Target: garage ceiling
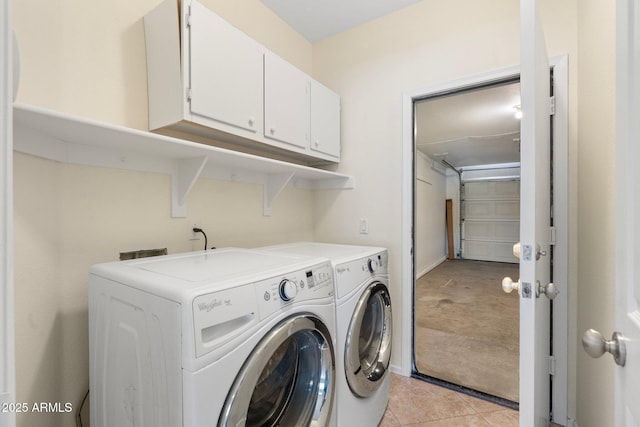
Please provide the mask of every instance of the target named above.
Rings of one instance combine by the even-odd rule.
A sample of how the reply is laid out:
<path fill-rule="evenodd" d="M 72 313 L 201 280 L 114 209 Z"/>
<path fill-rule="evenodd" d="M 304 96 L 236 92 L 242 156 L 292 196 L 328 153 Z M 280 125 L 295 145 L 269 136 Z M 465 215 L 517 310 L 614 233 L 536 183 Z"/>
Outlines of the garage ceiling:
<path fill-rule="evenodd" d="M 418 150 L 434 159 L 444 159 L 455 167 L 476 166 L 509 163 L 518 163 L 520 159 L 520 120 L 516 118 L 516 109 L 520 104 L 520 84 L 516 82 L 502 85 L 462 92 L 421 101 L 416 106 L 416 145 Z"/>

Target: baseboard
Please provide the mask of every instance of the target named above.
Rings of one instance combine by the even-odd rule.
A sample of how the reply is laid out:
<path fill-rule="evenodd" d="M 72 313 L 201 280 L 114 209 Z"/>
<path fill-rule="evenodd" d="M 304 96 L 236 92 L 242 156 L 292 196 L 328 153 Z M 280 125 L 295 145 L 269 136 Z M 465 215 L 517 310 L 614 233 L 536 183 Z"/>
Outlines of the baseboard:
<path fill-rule="evenodd" d="M 400 366 L 391 364 L 389 365 L 389 369 L 392 373 L 397 374 L 403 376 L 410 376 L 410 374 L 408 375 L 404 375 Z"/>
<path fill-rule="evenodd" d="M 423 269 L 419 272 L 416 275 L 416 280 L 420 279 L 423 276 L 429 272 L 442 263 L 447 260 L 447 256 L 443 256 L 443 257 L 437 260 L 437 261 Z"/>

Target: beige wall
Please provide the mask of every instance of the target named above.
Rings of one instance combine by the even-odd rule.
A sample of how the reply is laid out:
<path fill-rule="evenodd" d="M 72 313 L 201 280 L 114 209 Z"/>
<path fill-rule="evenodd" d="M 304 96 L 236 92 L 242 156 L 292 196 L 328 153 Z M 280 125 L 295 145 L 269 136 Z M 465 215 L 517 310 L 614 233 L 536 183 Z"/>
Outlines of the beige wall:
<path fill-rule="evenodd" d="M 209 0 L 205 3 L 251 36 L 342 95 L 343 161 L 336 169 L 356 176 L 356 190 L 313 193 L 288 189 L 276 203 L 273 218 L 261 217 L 261 196 L 254 186 L 200 180 L 189 198 L 189 213 L 203 222 L 214 244 L 243 246 L 297 239 L 309 239 L 388 246 L 391 251 L 392 297 L 400 302 L 402 92 L 519 63 L 518 8 L 516 0 L 424 2 L 311 46 L 267 10 L 259 0 L 236 2 Z M 189 222 L 169 218 L 168 176 L 61 165 L 19 154 L 16 159 L 16 264 L 18 400 L 78 402 L 87 386 L 86 270 L 91 263 L 114 258 L 118 251 L 144 247 L 168 246 L 171 252 L 192 249 L 183 236 Z M 13 1 L 13 25 L 20 41 L 23 67 L 19 101 L 146 130 L 146 81 L 141 17 L 158 2 L 64 0 L 51 2 Z M 573 210 L 579 196 L 579 219 L 572 229 L 579 232 L 580 260 L 574 251 L 571 262 L 579 264 L 578 332 L 592 326 L 608 332 L 612 327 L 612 275 L 613 201 L 609 193 L 613 183 L 613 5 L 612 1 L 540 0 L 550 56 L 568 52 L 570 65 L 570 178 L 580 189 L 570 197 Z M 612 388 L 608 364 L 587 359 L 574 348 L 579 339 L 571 335 L 571 364 L 578 367 L 577 379 L 570 377 L 570 401 L 577 404 L 580 427 L 612 425 Z M 19 418 L 19 425 L 73 425 L 72 416 Z M 400 321 L 394 322 L 394 364 L 399 365 Z M 369 219 L 369 235 L 358 234 L 358 219 Z M 570 323 L 575 328 L 576 303 L 572 304 Z"/>
<path fill-rule="evenodd" d="M 607 0 L 579 2 L 578 11 L 579 68 L 578 93 L 579 146 L 578 203 L 578 243 L 580 250 L 578 265 L 577 329 L 580 335 L 589 328 L 597 329 L 607 336 L 613 331 L 615 231 L 615 103 L 615 2 Z M 613 388 L 615 363 L 609 358 L 591 359 L 580 349 L 577 355 L 577 405 L 580 427 L 613 426 L 614 397 Z"/>
<path fill-rule="evenodd" d="M 416 200 L 415 239 L 415 272 L 417 278 L 429 271 L 444 260 L 447 255 L 446 222 L 446 212 L 444 202 L 447 196 L 446 191 L 447 180 L 444 167 L 439 168 L 442 173 L 436 171 L 432 166 L 433 160 L 421 153 L 416 156 L 416 178 L 415 186 Z"/>
<path fill-rule="evenodd" d="M 200 179 L 194 187 L 188 198 L 188 219 L 170 218 L 170 176 L 61 164 L 16 153 L 15 162 L 15 254 L 17 402 L 71 402 L 76 408 L 88 387 L 87 273 L 91 264 L 118 259 L 118 252 L 147 248 L 167 247 L 170 253 L 201 249 L 204 241 L 188 241 L 190 224 L 195 220 L 208 233 L 210 245 L 246 247 L 313 239 L 313 191 L 288 188 L 275 200 L 273 216 L 262 216 L 262 190 L 260 186 Z M 51 2 L 20 0 L 12 3 L 12 23 L 20 43 L 22 70 L 18 101 L 134 128 L 147 129 L 146 69 L 142 18 L 159 0 L 132 1 L 126 0 L 92 1 L 66 0 Z M 207 0 L 207 5 L 270 49 L 307 72 L 311 71 L 311 45 L 278 18 L 258 0 L 231 1 Z M 18 426 L 76 426 L 73 414 L 18 415 Z"/>

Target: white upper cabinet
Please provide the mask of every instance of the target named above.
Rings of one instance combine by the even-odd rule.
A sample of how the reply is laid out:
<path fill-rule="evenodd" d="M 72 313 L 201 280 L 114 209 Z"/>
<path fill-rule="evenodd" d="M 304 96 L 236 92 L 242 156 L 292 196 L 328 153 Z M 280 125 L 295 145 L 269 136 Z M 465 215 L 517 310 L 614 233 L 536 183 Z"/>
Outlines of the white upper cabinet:
<path fill-rule="evenodd" d="M 310 103 L 311 107 L 310 148 L 314 151 L 339 158 L 340 154 L 340 96 L 315 80 L 311 80 L 311 96 Z"/>
<path fill-rule="evenodd" d="M 190 78 L 190 113 L 228 124 L 253 132 L 262 132 L 263 88 L 263 53 L 255 41 L 233 27 L 199 3 L 195 2 L 191 5 L 190 24 L 190 59 L 188 63 Z"/>
<path fill-rule="evenodd" d="M 309 148 L 310 108 L 310 77 L 273 53 L 267 53 L 265 56 L 264 73 L 265 137 L 307 149 Z"/>
<path fill-rule="evenodd" d="M 249 150 L 267 155 L 294 158 L 311 163 L 340 161 L 340 122 L 339 97 L 315 81 L 309 76 L 277 56 L 195 0 L 166 0 L 145 16 L 144 23 L 146 41 L 150 129 L 155 131 L 178 130 L 182 138 L 203 136 L 211 139 L 210 144 L 230 144 L 239 151 Z M 312 143 L 312 131 L 316 136 L 316 141 Z M 314 99 L 314 87 L 318 95 Z"/>

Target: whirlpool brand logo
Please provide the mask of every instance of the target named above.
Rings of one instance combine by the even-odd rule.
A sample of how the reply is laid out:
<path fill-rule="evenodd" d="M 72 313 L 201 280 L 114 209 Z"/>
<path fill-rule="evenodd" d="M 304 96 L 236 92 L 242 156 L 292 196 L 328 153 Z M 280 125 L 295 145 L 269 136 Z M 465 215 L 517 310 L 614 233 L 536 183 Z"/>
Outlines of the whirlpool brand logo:
<path fill-rule="evenodd" d="M 231 300 L 224 300 L 214 299 L 208 302 L 199 302 L 198 305 L 199 310 L 202 311 L 210 312 L 214 309 L 221 306 L 230 306 L 232 305 Z"/>
<path fill-rule="evenodd" d="M 340 274 L 350 271 L 348 267 L 339 267 L 336 270 L 338 271 L 336 272 Z"/>

